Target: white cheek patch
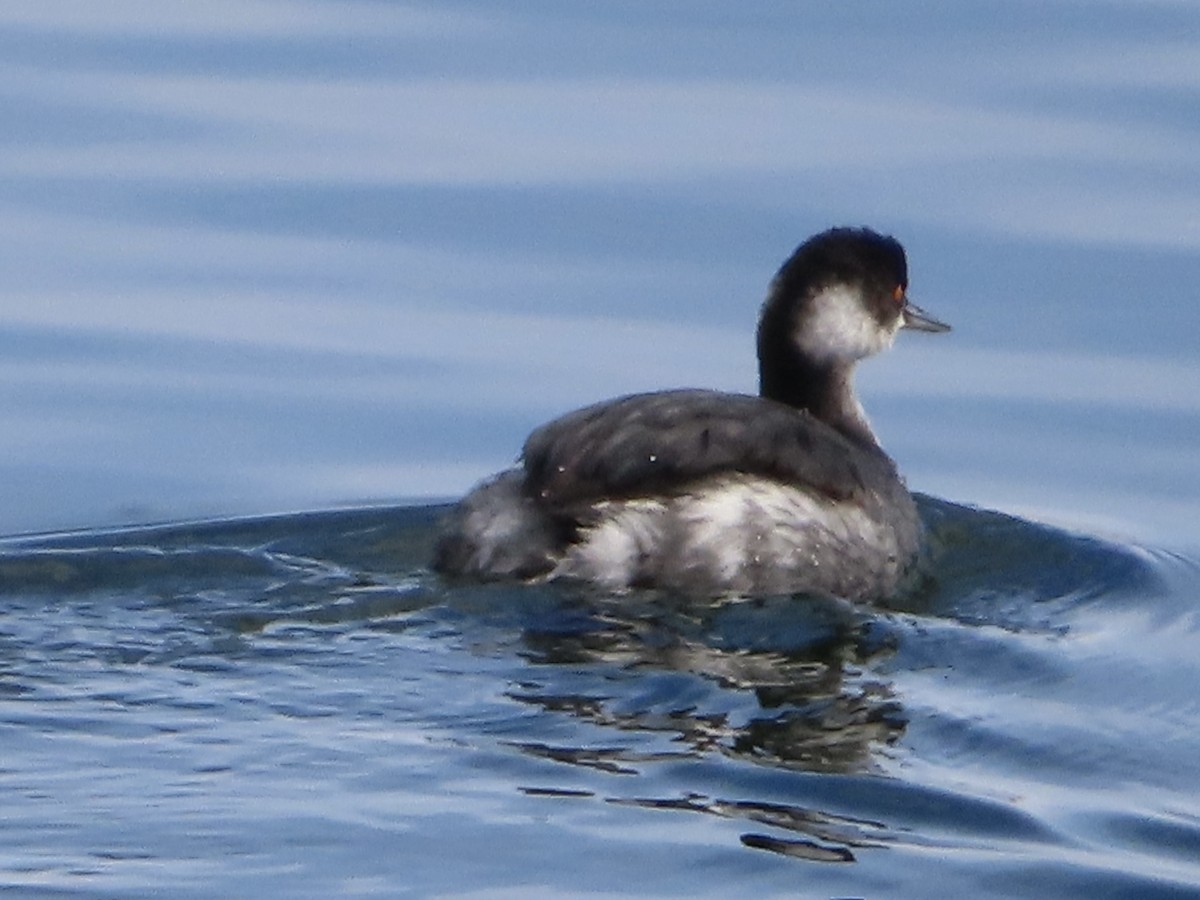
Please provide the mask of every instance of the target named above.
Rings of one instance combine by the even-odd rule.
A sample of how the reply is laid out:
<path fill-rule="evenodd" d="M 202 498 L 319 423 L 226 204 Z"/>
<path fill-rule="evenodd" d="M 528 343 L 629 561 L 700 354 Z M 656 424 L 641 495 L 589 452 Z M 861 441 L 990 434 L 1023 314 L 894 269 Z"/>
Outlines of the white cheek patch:
<path fill-rule="evenodd" d="M 824 290 L 813 298 L 808 312 L 798 325 L 794 337 L 796 344 L 806 356 L 819 362 L 852 362 L 877 353 L 892 345 L 903 319 L 898 316 L 891 327 L 880 325 L 863 304 L 859 291 L 845 286 L 834 286 Z"/>

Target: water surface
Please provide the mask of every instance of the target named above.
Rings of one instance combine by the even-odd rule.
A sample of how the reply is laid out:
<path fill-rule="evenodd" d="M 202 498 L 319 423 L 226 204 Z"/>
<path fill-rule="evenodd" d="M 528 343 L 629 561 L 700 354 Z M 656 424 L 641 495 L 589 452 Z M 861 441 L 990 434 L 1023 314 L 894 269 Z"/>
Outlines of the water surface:
<path fill-rule="evenodd" d="M 1200 896 L 1196 641 L 1200 284 L 1199 15 L 1186 2 L 983 2 L 937 9 L 921 4 L 522 3 L 247 0 L 190 4 L 9 0 L 0 18 L 0 535 L 0 789 L 0 887 L 25 896 L 453 895 Z M 425 569 L 439 503 L 510 461 L 530 427 L 571 407 L 628 391 L 683 386 L 754 390 L 753 323 L 768 278 L 801 238 L 838 222 L 892 231 L 909 249 L 913 297 L 956 329 L 941 339 L 910 335 L 860 373 L 863 403 L 922 503 L 933 550 L 923 589 L 880 609 L 787 597 L 691 604 L 651 593 L 609 598 L 570 588 L 445 585 Z"/>
<path fill-rule="evenodd" d="M 0 532 L 126 524 L 456 494 L 509 459 L 531 426 L 572 406 L 627 391 L 688 385 L 753 390 L 752 324 L 769 276 L 802 238 L 833 223 L 865 223 L 896 233 L 910 250 L 913 295 L 956 327 L 954 338 L 910 342 L 862 373 L 866 405 L 913 485 L 936 495 L 1194 547 L 1200 381 L 1192 337 L 1200 328 L 1192 286 L 1200 280 L 1200 129 L 1194 117 L 1196 12 L 1186 3 L 981 2 L 953 11 L 875 2 L 854 10 L 774 2 L 735 12 L 715 3 L 616 4 L 597 10 L 465 1 L 427 6 L 354 0 L 255 0 L 186 9 L 120 0 L 99 13 L 84 2 L 13 0 L 1 15 L 0 245 L 5 287 L 0 303 Z"/>
<path fill-rule="evenodd" d="M 736 888 L 766 894 L 921 896 L 1194 896 L 1200 889 L 1200 798 L 1194 561 L 1047 529 L 1017 519 L 923 499 L 933 554 L 921 589 L 879 610 L 796 596 L 691 602 L 646 591 L 618 597 L 567 587 L 445 585 L 425 569 L 439 508 L 359 510 L 9 541 L 0 555 L 5 607 L 2 640 L 5 823 L 0 868 L 7 886 L 62 894 L 220 896 L 267 891 L 306 896 L 364 893 L 725 895 Z"/>

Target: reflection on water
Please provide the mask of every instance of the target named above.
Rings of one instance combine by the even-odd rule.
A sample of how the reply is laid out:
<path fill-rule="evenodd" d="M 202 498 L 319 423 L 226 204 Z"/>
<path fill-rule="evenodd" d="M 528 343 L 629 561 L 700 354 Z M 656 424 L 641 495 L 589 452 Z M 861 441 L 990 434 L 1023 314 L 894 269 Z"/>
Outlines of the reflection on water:
<path fill-rule="evenodd" d="M 591 610 L 588 629 L 580 633 L 524 631 L 521 654 L 534 665 L 578 666 L 602 664 L 636 676 L 655 701 L 648 708 L 628 706 L 605 696 L 565 696 L 526 689 L 509 696 L 547 710 L 566 712 L 594 724 L 617 729 L 664 733 L 681 753 L 721 752 L 733 758 L 750 759 L 812 771 L 853 771 L 870 767 L 872 746 L 891 742 L 904 727 L 903 718 L 886 685 L 863 678 L 861 666 L 873 648 L 864 647 L 864 629 L 851 609 L 831 600 L 800 604 L 786 597 L 703 604 L 664 596 L 616 598 Z M 755 711 L 706 710 L 698 706 L 661 708 L 661 702 L 679 703 L 678 680 L 662 673 L 680 673 L 713 682 L 719 689 L 754 698 Z M 559 747 L 569 761 L 595 766 L 589 754 L 586 762 Z M 611 751 L 606 764 L 622 758 L 619 751 Z"/>
<path fill-rule="evenodd" d="M 854 862 L 852 847 L 875 848 L 886 846 L 887 837 L 881 824 L 827 815 L 811 810 L 778 804 L 716 800 L 697 796 L 675 801 L 638 799 L 615 801 L 646 808 L 698 812 L 734 819 L 742 819 L 798 834 L 807 835 L 814 839 L 786 838 L 749 832 L 740 836 L 741 842 L 749 847 L 820 862 Z"/>

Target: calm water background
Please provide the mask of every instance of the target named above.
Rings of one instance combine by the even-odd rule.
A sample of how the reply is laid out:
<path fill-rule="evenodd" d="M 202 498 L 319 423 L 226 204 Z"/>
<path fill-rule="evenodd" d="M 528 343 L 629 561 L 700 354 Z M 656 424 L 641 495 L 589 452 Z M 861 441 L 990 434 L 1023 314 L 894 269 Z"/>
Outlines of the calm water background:
<path fill-rule="evenodd" d="M 0 535 L 77 530 L 78 534 L 8 539 L 0 556 L 0 887 L 46 896 L 556 893 L 958 896 L 979 895 L 1200 896 L 1200 671 L 1196 668 L 1200 444 L 1200 10 L 1185 2 L 669 3 L 108 2 L 8 0 L 0 23 Z M 914 490 L 1023 517 L 1015 520 L 926 499 L 935 552 L 927 589 L 878 613 L 785 600 L 684 609 L 666 597 L 611 599 L 555 590 L 446 587 L 422 569 L 436 509 L 393 504 L 450 497 L 509 461 L 531 425 L 575 405 L 632 390 L 689 385 L 754 390 L 753 321 L 768 278 L 801 238 L 832 223 L 873 224 L 907 244 L 914 298 L 957 329 L 947 338 L 908 337 L 859 376 L 865 406 Z M 205 519 L 212 524 L 121 530 L 124 526 Z"/>

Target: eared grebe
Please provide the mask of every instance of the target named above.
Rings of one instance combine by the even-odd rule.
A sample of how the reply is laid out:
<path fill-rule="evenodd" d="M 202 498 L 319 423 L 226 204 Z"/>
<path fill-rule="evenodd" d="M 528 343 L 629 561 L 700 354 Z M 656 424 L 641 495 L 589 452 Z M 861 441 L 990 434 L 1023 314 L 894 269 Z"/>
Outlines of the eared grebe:
<path fill-rule="evenodd" d="M 852 390 L 856 362 L 889 346 L 900 328 L 938 332 L 950 330 L 907 301 L 907 257 L 897 240 L 866 229 L 836 228 L 810 238 L 784 263 L 772 283 L 760 317 L 757 335 L 760 397 L 703 390 L 676 390 L 627 396 L 575 411 L 534 430 L 524 445 L 521 464 L 476 487 L 450 514 L 436 548 L 434 568 L 444 573 L 484 578 L 577 578 L 612 590 L 646 585 L 697 594 L 811 592 L 862 600 L 892 595 L 916 558 L 922 532 L 915 505 L 890 459 L 880 447 Z"/>

